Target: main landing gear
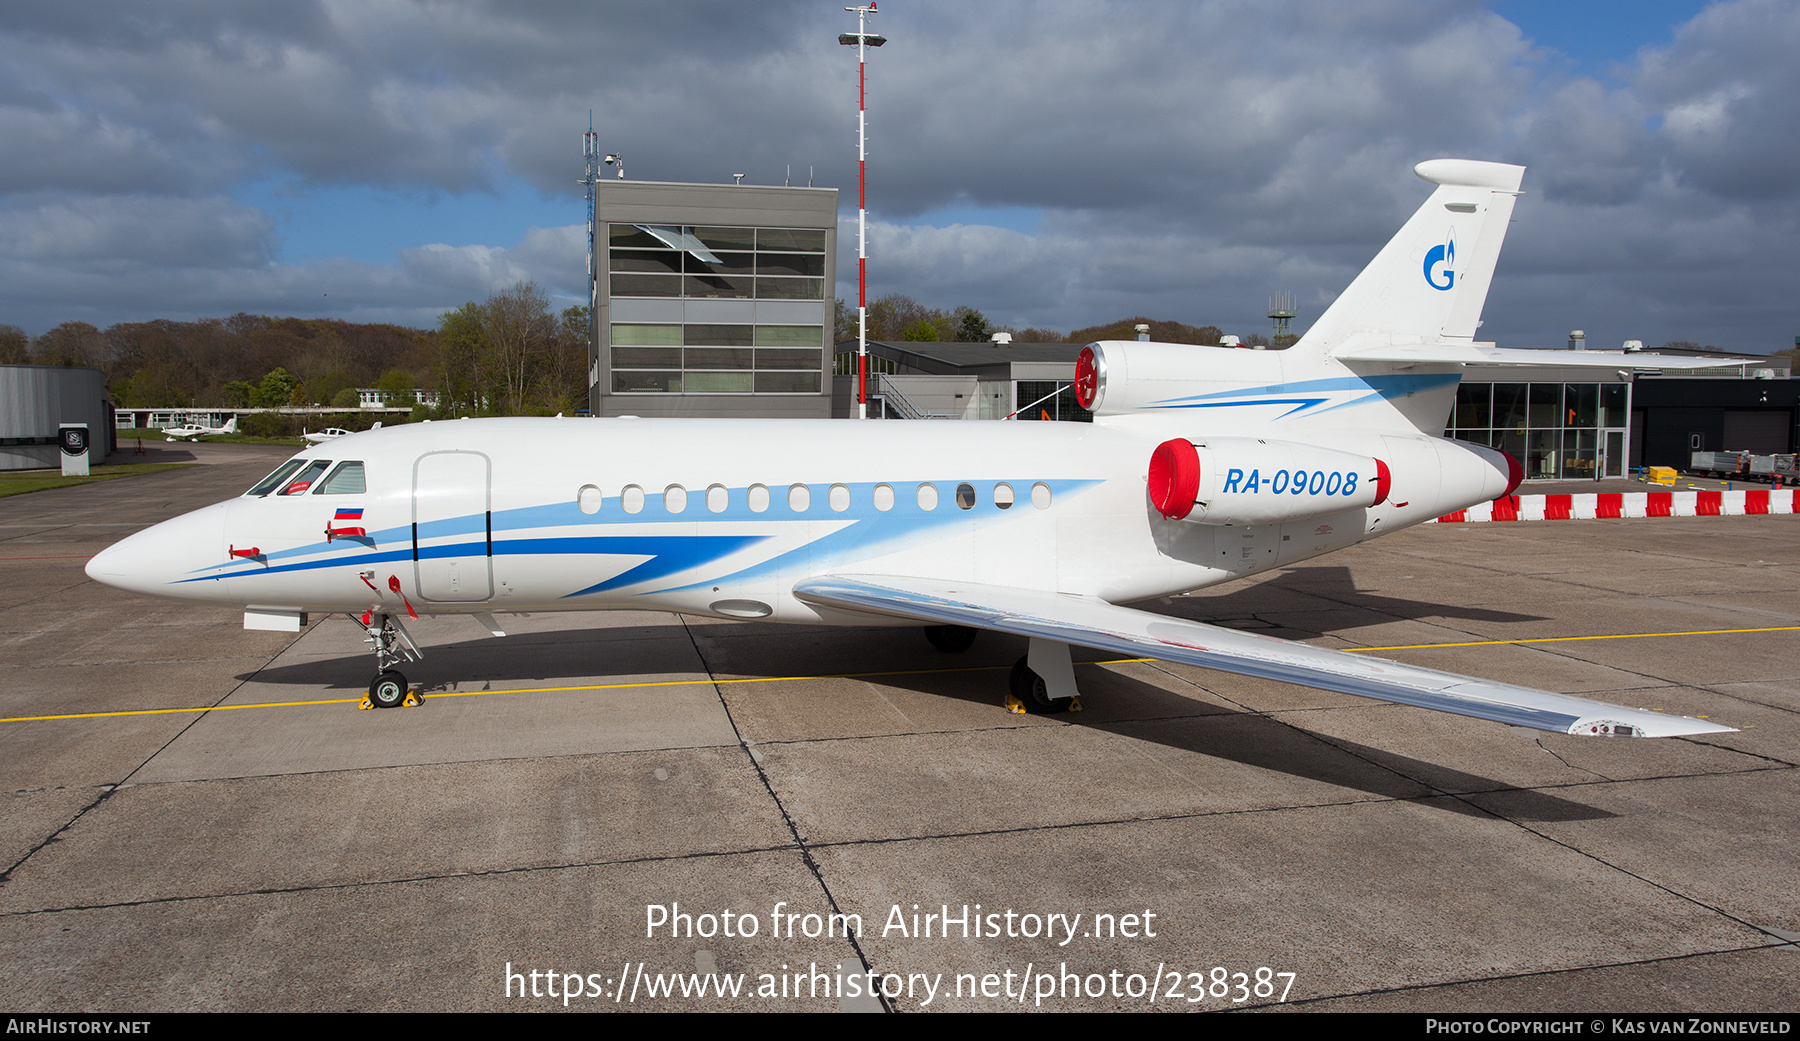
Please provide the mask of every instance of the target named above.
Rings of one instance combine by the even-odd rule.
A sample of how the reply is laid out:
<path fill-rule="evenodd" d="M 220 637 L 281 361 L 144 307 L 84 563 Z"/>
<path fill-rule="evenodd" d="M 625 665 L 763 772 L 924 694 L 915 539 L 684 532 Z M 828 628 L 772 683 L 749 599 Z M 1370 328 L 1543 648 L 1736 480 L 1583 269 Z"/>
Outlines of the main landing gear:
<path fill-rule="evenodd" d="M 924 634 L 929 642 L 935 649 L 947 653 L 960 653 L 968 650 L 975 640 L 979 630 L 972 627 L 953 625 L 933 625 L 924 627 Z"/>
<path fill-rule="evenodd" d="M 1068 645 L 1056 641 L 1034 638 L 1029 641 L 1028 654 L 1017 661 L 1011 669 L 1006 707 L 1016 713 L 1053 714 L 1081 710 Z M 924 628 L 925 636 L 934 648 L 951 654 L 966 651 L 973 643 L 979 631 L 972 627 L 953 625 L 933 625 Z"/>
<path fill-rule="evenodd" d="M 410 692 L 407 680 L 401 672 L 391 667 L 404 661 L 420 661 L 421 653 L 402 625 L 392 616 L 385 614 L 351 616 L 365 630 L 365 638 L 374 650 L 378 672 L 370 684 L 362 708 L 389 708 L 419 704 L 417 696 Z"/>
<path fill-rule="evenodd" d="M 1069 645 L 1046 639 L 1030 638 L 1027 656 L 1015 663 L 1010 674 L 1010 694 L 1006 707 L 1017 713 L 1054 714 L 1081 709 L 1071 661 Z"/>

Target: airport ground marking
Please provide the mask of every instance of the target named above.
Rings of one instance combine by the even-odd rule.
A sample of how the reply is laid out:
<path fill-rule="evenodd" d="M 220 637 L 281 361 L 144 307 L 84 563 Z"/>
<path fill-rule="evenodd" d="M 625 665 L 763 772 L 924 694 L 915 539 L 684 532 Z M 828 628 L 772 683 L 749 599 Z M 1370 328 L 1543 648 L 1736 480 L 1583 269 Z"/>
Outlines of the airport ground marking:
<path fill-rule="evenodd" d="M 1800 630 L 1800 626 L 1771 627 L 1652 633 L 1593 635 L 1533 638 L 1394 646 L 1350 648 L 1343 649 L 1360 653 L 1366 652 L 1529 644 L 1563 642 L 1713 635 L 1762 633 Z"/>
<path fill-rule="evenodd" d="M 854 673 L 718 679 L 672 680 L 522 689 L 419 692 L 420 698 L 435 698 L 612 690 L 636 688 L 767 683 L 830 679 L 862 679 L 897 676 L 949 674 L 1005 670 L 1011 666 L 998 665 L 939 669 L 894 670 Z M 1346 652 L 1366 652 L 1529 644 L 1579 641 L 1800 631 L 1800 626 L 1534 638 L 1378 647 L 1345 648 Z M 360 696 L 350 698 L 135 710 L 0 718 L 0 724 L 189 713 L 200 714 L 230 710 L 358 704 L 364 699 Z M 1147 663 L 1161 660 L 1153 658 L 1122 658 L 1075 664 L 1109 665 Z"/>

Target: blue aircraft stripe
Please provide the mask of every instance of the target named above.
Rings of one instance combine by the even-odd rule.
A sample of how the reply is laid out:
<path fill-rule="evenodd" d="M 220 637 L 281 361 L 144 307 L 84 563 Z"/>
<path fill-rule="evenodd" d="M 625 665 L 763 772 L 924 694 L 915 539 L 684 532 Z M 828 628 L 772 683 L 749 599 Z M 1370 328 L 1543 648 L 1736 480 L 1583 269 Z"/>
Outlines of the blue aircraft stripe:
<path fill-rule="evenodd" d="M 650 591 L 656 593 L 681 592 L 727 581 L 736 582 L 782 571 L 803 554 L 808 555 L 810 572 L 832 567 L 846 559 L 865 557 L 877 547 L 896 548 L 889 545 L 915 540 L 957 523 L 976 525 L 995 524 L 1020 515 L 1015 511 L 1031 509 L 1028 489 L 1032 482 L 1011 482 L 1015 488 L 1027 489 L 1008 512 L 995 510 L 989 502 L 977 507 L 978 512 L 955 509 L 953 502 L 941 503 L 937 510 L 929 512 L 917 511 L 910 517 L 876 514 L 847 527 L 739 571 L 686 585 Z M 1098 479 L 1047 481 L 1055 500 L 1077 495 L 1104 483 Z"/>
<path fill-rule="evenodd" d="M 851 506 L 843 512 L 830 509 L 830 482 L 809 483 L 809 508 L 794 512 L 787 503 L 788 485 L 770 487 L 771 505 L 761 513 L 749 509 L 747 488 L 730 489 L 727 509 L 715 514 L 705 507 L 705 490 L 690 490 L 688 510 L 670 515 L 651 502 L 640 514 L 624 514 L 617 496 L 607 497 L 599 514 L 585 514 L 573 500 L 494 512 L 492 522 L 494 555 L 570 554 L 647 556 L 652 558 L 611 579 L 566 595 L 576 597 L 656 580 L 711 562 L 777 536 L 771 535 L 584 535 L 501 538 L 502 533 L 526 533 L 549 528 L 633 527 L 646 524 L 687 523 L 703 529 L 711 524 L 753 521 L 761 525 L 822 520 L 849 522 L 839 530 L 729 576 L 741 578 L 786 567 L 798 553 L 812 553 L 819 564 L 849 552 L 913 538 L 953 524 L 1001 521 L 1012 515 L 995 509 L 991 500 L 994 478 L 973 483 L 984 500 L 971 512 L 954 507 L 956 481 L 900 482 L 859 482 L 850 484 Z M 368 538 L 346 537 L 270 553 L 257 560 L 236 559 L 204 567 L 182 582 L 293 572 L 406 560 L 413 555 L 412 528 L 405 526 L 376 530 Z M 483 513 L 421 524 L 419 540 L 458 534 L 482 534 L 482 540 L 418 545 L 420 560 L 487 555 L 487 518 Z M 1097 479 L 1045 481 L 1055 498 L 1074 495 L 1102 483 Z M 918 506 L 916 488 L 922 482 L 939 489 L 940 505 L 930 512 Z M 1015 511 L 1029 508 L 1031 479 L 1006 481 L 1015 489 Z M 878 483 L 889 483 L 895 492 L 892 509 L 884 511 L 874 506 L 874 490 Z M 687 589 L 719 581 L 717 576 L 676 589 Z M 371 552 L 378 543 L 399 548 Z"/>
<path fill-rule="evenodd" d="M 412 559 L 410 546 L 402 549 L 343 557 L 335 557 L 280 565 L 257 567 L 225 575 L 199 575 L 179 581 L 183 583 L 215 580 L 221 578 L 246 577 L 338 567 L 387 562 Z"/>
<path fill-rule="evenodd" d="M 1314 415 L 1379 399 L 1391 400 L 1461 382 L 1459 373 L 1442 374 L 1391 374 L 1362 377 L 1335 377 L 1250 388 L 1240 388 L 1172 398 L 1152 403 L 1147 407 L 1162 409 L 1175 409 L 1292 404 L 1298 406 L 1277 418 L 1283 418 L 1309 409 L 1330 400 L 1329 396 L 1303 398 L 1269 396 L 1286 394 L 1312 395 L 1338 391 L 1365 391 L 1365 395 L 1310 413 Z"/>
<path fill-rule="evenodd" d="M 517 540 L 496 544 L 496 552 L 503 545 L 508 547 L 506 552 L 550 554 L 576 552 L 627 555 L 650 555 L 650 559 L 612 578 L 569 594 L 564 598 L 581 596 L 653 580 L 694 567 L 705 565 L 739 550 L 768 540 L 772 535 L 695 535 L 691 536 L 618 536 L 598 538 L 553 538 Z M 582 543 L 601 543 L 605 548 L 587 548 Z"/>
<path fill-rule="evenodd" d="M 630 536 L 623 535 L 497 540 L 493 543 L 494 555 L 595 555 L 648 556 L 652 558 L 613 578 L 570 595 L 577 596 L 650 580 L 707 563 L 773 537 L 763 535 Z M 411 546 L 398 550 L 283 564 L 239 574 L 262 575 L 388 562 L 411 559 Z M 420 546 L 419 559 L 486 556 L 486 541 Z M 208 581 L 217 576 L 196 576 L 182 582 Z"/>
<path fill-rule="evenodd" d="M 1290 404 L 1297 406 L 1277 418 L 1283 418 L 1324 402 L 1327 398 L 1274 398 L 1256 400 L 1221 402 L 1208 402 L 1184 404 L 1156 404 L 1149 407 L 1163 409 L 1188 409 Z"/>

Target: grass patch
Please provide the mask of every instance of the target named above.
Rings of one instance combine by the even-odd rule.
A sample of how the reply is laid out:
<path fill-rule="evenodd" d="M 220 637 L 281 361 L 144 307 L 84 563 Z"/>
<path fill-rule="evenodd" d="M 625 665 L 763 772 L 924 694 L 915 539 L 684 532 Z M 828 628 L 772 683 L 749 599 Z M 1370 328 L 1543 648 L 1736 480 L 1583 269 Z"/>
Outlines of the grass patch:
<path fill-rule="evenodd" d="M 0 497 L 146 474 L 187 468 L 199 464 L 187 463 L 140 463 L 136 464 L 121 464 L 94 468 L 88 477 L 64 477 L 56 470 L 15 471 L 0 472 Z"/>

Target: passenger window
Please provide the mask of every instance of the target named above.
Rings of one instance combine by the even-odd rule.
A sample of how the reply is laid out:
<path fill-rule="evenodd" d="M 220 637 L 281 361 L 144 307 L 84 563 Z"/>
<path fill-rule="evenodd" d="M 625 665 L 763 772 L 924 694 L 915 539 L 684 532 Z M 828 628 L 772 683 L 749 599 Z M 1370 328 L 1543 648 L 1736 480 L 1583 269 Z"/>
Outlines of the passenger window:
<path fill-rule="evenodd" d="M 304 464 L 305 460 L 301 459 L 295 459 L 286 462 L 244 494 L 247 496 L 264 497 L 279 486 L 292 474 Z"/>
<path fill-rule="evenodd" d="M 621 504 L 624 511 L 629 514 L 637 514 L 643 509 L 646 498 L 644 490 L 638 485 L 628 485 L 622 490 L 621 499 Z"/>
<path fill-rule="evenodd" d="M 364 494 L 366 490 L 364 464 L 360 461 L 344 461 L 314 490 L 314 494 Z"/>
<path fill-rule="evenodd" d="M 279 494 L 283 496 L 303 494 L 321 477 L 330 465 L 330 461 L 324 460 L 311 461 Z"/>
<path fill-rule="evenodd" d="M 917 502 L 920 509 L 926 511 L 934 510 L 938 504 L 939 496 L 934 484 L 920 484 L 917 490 Z"/>
<path fill-rule="evenodd" d="M 1008 483 L 998 483 L 994 489 L 994 503 L 996 507 L 1002 510 L 1008 509 L 1013 505 L 1015 500 L 1013 488 Z"/>
<path fill-rule="evenodd" d="M 959 483 L 956 492 L 956 502 L 959 509 L 968 510 L 976 504 L 976 494 L 974 488 L 969 483 Z"/>
<path fill-rule="evenodd" d="M 664 497 L 665 501 L 665 508 L 668 513 L 675 514 L 683 513 L 687 504 L 687 493 L 685 488 L 679 485 L 671 485 L 666 488 Z"/>
<path fill-rule="evenodd" d="M 747 504 L 752 512 L 759 513 L 765 512 L 768 508 L 770 503 L 770 493 L 768 488 L 761 484 L 752 484 L 747 491 Z"/>
<path fill-rule="evenodd" d="M 790 508 L 793 512 L 802 513 L 806 512 L 810 506 L 810 490 L 806 484 L 795 484 L 790 487 L 788 499 Z"/>
<path fill-rule="evenodd" d="M 882 483 L 875 486 L 872 497 L 874 504 L 879 511 L 885 512 L 891 510 L 895 503 L 895 495 L 892 486 L 886 483 Z"/>
<path fill-rule="evenodd" d="M 844 512 L 849 508 L 851 501 L 851 494 L 849 488 L 843 484 L 834 484 L 829 490 L 829 503 L 832 510 L 836 512 Z"/>
<path fill-rule="evenodd" d="M 589 484 L 583 486 L 578 490 L 577 501 L 578 507 L 582 513 L 589 515 L 597 513 L 602 506 L 603 496 L 600 490 L 597 486 Z"/>
<path fill-rule="evenodd" d="M 715 513 L 724 513 L 729 506 L 729 492 L 723 485 L 715 484 L 706 489 L 706 503 L 709 511 Z"/>
<path fill-rule="evenodd" d="M 1048 485 L 1042 482 L 1034 483 L 1031 492 L 1031 500 L 1034 507 L 1039 510 L 1047 509 L 1052 503 L 1052 493 Z"/>

